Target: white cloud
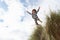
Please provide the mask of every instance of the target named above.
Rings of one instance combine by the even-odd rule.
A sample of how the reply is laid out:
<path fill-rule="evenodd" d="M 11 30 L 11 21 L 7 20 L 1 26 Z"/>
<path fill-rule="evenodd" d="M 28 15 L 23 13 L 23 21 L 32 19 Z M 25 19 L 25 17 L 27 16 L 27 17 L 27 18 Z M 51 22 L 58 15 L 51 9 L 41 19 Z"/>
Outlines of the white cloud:
<path fill-rule="evenodd" d="M 8 5 L 8 10 L 9 11 L 5 12 L 1 9 L 0 11 L 2 11 L 4 15 L 1 15 L 0 18 L 1 18 L 5 21 L 2 23 L 0 23 L 0 29 L 1 27 L 0 32 L 1 37 L 0 35 L 1 40 L 27 40 L 27 39 L 30 34 L 32 30 L 30 30 L 34 28 L 30 25 L 32 23 L 31 20 L 29 25 L 28 22 L 30 21 L 27 20 L 22 23 L 19 21 L 20 16 L 23 16 L 24 14 L 23 10 L 24 11 L 25 10 L 22 4 L 18 2 L 17 2 L 14 0 L 5 0 L 5 1 Z M 15 32 L 18 31 L 20 32 Z M 17 29 L 18 29 L 18 30 L 17 31 Z"/>

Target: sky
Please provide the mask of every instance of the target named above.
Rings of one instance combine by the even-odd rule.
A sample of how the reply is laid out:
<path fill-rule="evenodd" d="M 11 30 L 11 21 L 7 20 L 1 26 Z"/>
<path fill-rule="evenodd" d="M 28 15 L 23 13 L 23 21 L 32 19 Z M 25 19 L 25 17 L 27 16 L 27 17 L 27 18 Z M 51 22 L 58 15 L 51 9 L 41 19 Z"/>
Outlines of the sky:
<path fill-rule="evenodd" d="M 28 39 L 36 27 L 36 26 L 33 19 L 32 19 L 31 15 L 29 15 L 26 11 L 32 12 L 30 11 L 35 8 L 37 10 L 39 6 L 40 8 L 40 10 L 37 15 L 38 15 L 39 19 L 43 20 L 42 21 L 42 23 L 41 23 L 38 21 L 39 24 L 44 25 L 45 25 L 46 21 L 46 15 L 48 15 L 49 17 L 50 12 L 49 14 L 50 9 L 49 11 L 50 8 L 53 12 L 54 11 L 60 10 L 60 3 L 59 5 L 60 1 L 60 0 L 0 0 L 0 40 L 28 40 Z"/>

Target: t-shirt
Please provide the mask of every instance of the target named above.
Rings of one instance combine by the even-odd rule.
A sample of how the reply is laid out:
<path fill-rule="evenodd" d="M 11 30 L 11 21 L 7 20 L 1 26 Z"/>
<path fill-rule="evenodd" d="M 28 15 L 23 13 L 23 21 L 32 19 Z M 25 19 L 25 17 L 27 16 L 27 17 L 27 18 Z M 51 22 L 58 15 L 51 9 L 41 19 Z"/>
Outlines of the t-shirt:
<path fill-rule="evenodd" d="M 32 13 L 32 18 L 34 19 L 38 18 L 37 13 Z"/>

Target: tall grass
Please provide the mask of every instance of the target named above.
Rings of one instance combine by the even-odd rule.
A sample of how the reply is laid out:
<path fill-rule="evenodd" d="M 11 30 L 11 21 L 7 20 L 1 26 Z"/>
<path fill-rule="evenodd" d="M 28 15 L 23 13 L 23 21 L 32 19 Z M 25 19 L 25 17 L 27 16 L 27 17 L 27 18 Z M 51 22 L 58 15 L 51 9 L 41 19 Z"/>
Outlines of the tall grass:
<path fill-rule="evenodd" d="M 31 36 L 30 40 L 40 40 L 40 36 L 42 33 L 42 29 L 43 29 L 40 25 L 38 26 L 37 27 L 34 32 Z"/>
<path fill-rule="evenodd" d="M 51 12 L 51 13 L 50 17 L 47 17 L 46 27 L 48 31 L 47 31 L 50 37 L 50 40 L 52 40 L 53 37 L 54 39 L 55 40 L 60 40 L 60 12 L 56 13 L 57 12 Z"/>
<path fill-rule="evenodd" d="M 52 12 L 51 10 L 50 14 L 50 18 L 49 16 L 46 16 L 46 20 L 47 18 L 46 22 L 46 26 L 45 27 L 39 26 L 41 25 L 38 25 L 34 32 L 31 36 L 29 40 L 60 40 L 60 12 L 55 13 L 57 12 Z"/>

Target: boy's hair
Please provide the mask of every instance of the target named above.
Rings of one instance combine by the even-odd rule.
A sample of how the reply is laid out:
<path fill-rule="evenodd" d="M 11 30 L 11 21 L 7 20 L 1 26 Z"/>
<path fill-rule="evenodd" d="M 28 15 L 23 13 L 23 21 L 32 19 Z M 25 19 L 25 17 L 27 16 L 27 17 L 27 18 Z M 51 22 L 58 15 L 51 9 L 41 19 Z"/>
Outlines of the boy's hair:
<path fill-rule="evenodd" d="M 36 12 L 36 9 L 31 10 L 34 11 Z"/>

